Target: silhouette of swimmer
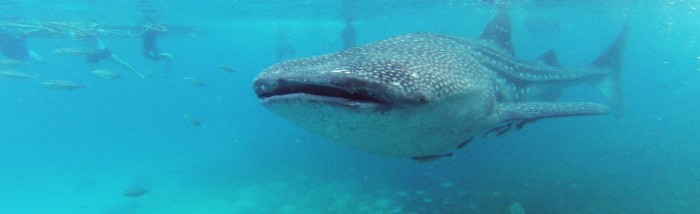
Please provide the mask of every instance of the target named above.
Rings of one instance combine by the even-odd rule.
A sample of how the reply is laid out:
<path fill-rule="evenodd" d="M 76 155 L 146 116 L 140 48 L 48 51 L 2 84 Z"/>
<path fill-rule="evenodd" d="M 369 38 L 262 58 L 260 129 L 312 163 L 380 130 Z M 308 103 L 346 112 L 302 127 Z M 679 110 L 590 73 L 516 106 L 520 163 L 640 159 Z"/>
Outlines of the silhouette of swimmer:
<path fill-rule="evenodd" d="M 74 35 L 74 38 L 81 40 L 84 46 L 84 49 L 78 52 L 85 54 L 87 62 L 90 66 L 92 70 L 97 70 L 97 64 L 104 60 L 108 60 L 129 70 L 136 74 L 141 78 L 145 78 L 145 76 L 115 54 L 109 49 L 106 46 L 99 37 L 104 30 L 98 29 L 83 33 Z"/>
<path fill-rule="evenodd" d="M 278 62 L 281 61 L 288 59 L 294 58 L 296 54 L 296 50 L 294 46 L 291 44 L 290 39 L 290 34 L 288 30 L 281 28 L 283 27 L 278 27 L 275 36 L 276 44 L 277 42 L 276 58 Z"/>
<path fill-rule="evenodd" d="M 0 28 L 0 51 L 6 59 L 18 60 L 23 62 L 32 61 L 41 61 L 41 57 L 29 49 L 26 43 L 27 38 L 34 32 L 38 32 L 39 31 L 25 32 L 20 30 L 14 29 Z"/>
<path fill-rule="evenodd" d="M 149 26 L 146 31 L 142 34 L 143 44 L 143 53 L 145 57 L 153 62 L 151 66 L 146 75 L 150 75 L 154 69 L 160 61 L 164 61 L 165 65 L 163 77 L 166 77 L 168 72 L 170 71 L 170 65 L 173 58 L 173 54 L 161 52 L 157 47 L 157 36 L 164 31 L 157 30 Z"/>
<path fill-rule="evenodd" d="M 341 32 L 341 38 L 345 49 L 351 48 L 356 46 L 356 33 L 354 25 L 350 23 L 345 25 Z"/>
<path fill-rule="evenodd" d="M 343 43 L 343 48 L 346 49 L 351 48 L 356 46 L 356 32 L 354 24 L 355 16 L 355 0 L 347 0 L 343 2 L 343 6 L 340 13 L 344 20 L 344 26 L 341 32 L 341 39 Z"/>

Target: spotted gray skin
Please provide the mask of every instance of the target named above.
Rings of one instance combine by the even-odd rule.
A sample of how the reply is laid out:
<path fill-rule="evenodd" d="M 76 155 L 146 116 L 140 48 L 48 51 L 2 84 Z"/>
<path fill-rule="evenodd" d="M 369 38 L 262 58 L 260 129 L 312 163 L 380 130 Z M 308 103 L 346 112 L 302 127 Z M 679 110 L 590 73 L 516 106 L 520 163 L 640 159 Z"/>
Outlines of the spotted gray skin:
<path fill-rule="evenodd" d="M 514 123 L 518 129 L 524 124 L 543 118 L 604 114 L 608 110 L 606 106 L 590 103 L 553 103 L 563 88 L 583 82 L 595 83 L 611 101 L 614 109 L 621 105 L 617 81 L 619 77 L 619 61 L 624 35 L 624 30 L 615 42 L 587 68 L 566 68 L 559 65 L 553 52 L 547 52 L 539 61 L 530 61 L 517 58 L 510 44 L 510 23 L 506 9 L 501 9 L 477 41 L 436 34 L 420 33 L 401 35 L 371 44 L 335 53 L 284 62 L 272 66 L 261 73 L 254 82 L 254 89 L 262 104 L 273 112 L 303 128 L 345 145 L 378 154 L 413 158 L 417 160 L 431 160 L 448 155 L 450 151 L 462 146 L 475 136 L 493 128 L 500 132 L 507 131 Z"/>

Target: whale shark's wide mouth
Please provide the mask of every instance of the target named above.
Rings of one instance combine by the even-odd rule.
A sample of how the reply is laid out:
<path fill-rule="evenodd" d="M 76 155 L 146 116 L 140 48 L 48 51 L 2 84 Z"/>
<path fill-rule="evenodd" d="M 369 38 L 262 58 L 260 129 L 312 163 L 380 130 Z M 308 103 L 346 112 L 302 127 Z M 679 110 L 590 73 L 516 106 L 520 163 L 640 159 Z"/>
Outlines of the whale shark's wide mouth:
<path fill-rule="evenodd" d="M 357 85 L 363 85 L 356 82 L 344 81 L 334 81 L 327 83 L 316 83 L 307 81 L 301 82 L 286 80 L 269 81 L 263 80 L 259 80 L 254 82 L 254 88 L 258 98 L 264 102 L 270 102 L 288 100 L 305 100 L 349 107 L 387 107 L 391 104 L 376 92 L 372 92 L 366 88 L 360 87 Z"/>

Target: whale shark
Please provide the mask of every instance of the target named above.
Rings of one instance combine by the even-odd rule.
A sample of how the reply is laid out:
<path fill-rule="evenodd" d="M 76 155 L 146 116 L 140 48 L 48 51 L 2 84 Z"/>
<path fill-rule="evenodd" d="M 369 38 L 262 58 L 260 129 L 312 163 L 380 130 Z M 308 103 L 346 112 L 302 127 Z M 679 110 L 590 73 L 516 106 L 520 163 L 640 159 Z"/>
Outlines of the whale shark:
<path fill-rule="evenodd" d="M 476 40 L 432 33 L 410 33 L 333 53 L 286 61 L 271 66 L 260 73 L 253 82 L 253 88 L 262 105 L 279 116 L 302 128 L 344 145 L 375 154 L 409 158 L 422 162 L 452 156 L 452 151 L 463 147 L 477 135 L 498 136 L 540 119 L 613 113 L 619 117 L 622 113 L 622 97 L 619 81 L 627 24 L 609 46 L 586 67 L 566 67 L 559 63 L 554 51 L 547 51 L 539 58 L 530 60 L 517 57 L 511 43 L 511 23 L 507 9 L 501 7 Z M 586 102 L 558 102 L 559 95 L 568 87 L 583 83 L 593 84 L 608 99 L 608 105 Z"/>

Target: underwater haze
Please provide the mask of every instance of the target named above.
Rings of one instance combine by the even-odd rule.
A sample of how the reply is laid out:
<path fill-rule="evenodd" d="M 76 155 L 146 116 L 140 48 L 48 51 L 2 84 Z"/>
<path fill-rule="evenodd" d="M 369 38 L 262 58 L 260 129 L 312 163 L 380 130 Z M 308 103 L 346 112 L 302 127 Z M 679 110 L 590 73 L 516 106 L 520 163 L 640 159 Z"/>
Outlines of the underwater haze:
<path fill-rule="evenodd" d="M 700 208 L 700 61 L 700 0 L 603 1 L 557 0 L 491 1 L 480 0 L 401 1 L 337 0 L 285 1 L 281 0 L 183 1 L 148 0 L 130 1 L 71 0 L 52 1 L 26 0 L 0 0 L 0 31 L 27 34 L 25 46 L 37 56 L 17 60 L 5 51 L 0 67 L 0 213 L 315 213 L 697 213 Z M 514 51 L 519 58 L 534 59 L 551 49 L 555 51 L 564 66 L 585 67 L 612 42 L 627 21 L 629 27 L 622 64 L 621 84 L 624 95 L 624 115 L 570 117 L 542 120 L 501 136 L 478 137 L 449 157 L 421 164 L 411 159 L 370 154 L 315 135 L 273 114 L 260 104 L 253 90 L 252 81 L 262 70 L 281 61 L 335 52 L 344 49 L 340 33 L 350 15 L 356 29 L 358 46 L 405 33 L 426 32 L 476 39 L 498 9 L 507 3 L 512 21 Z M 125 66 L 107 57 L 116 56 L 145 75 L 155 62 L 144 56 L 144 37 L 149 30 L 158 31 L 157 51 L 172 54 L 171 60 L 160 59 L 150 74 L 142 78 Z M 594 86 L 582 84 L 566 90 L 560 100 L 610 104 Z M 86 62 L 87 41 L 96 35 L 112 53 L 95 64 Z M 22 48 L 12 47 L 7 51 L 15 53 Z"/>

